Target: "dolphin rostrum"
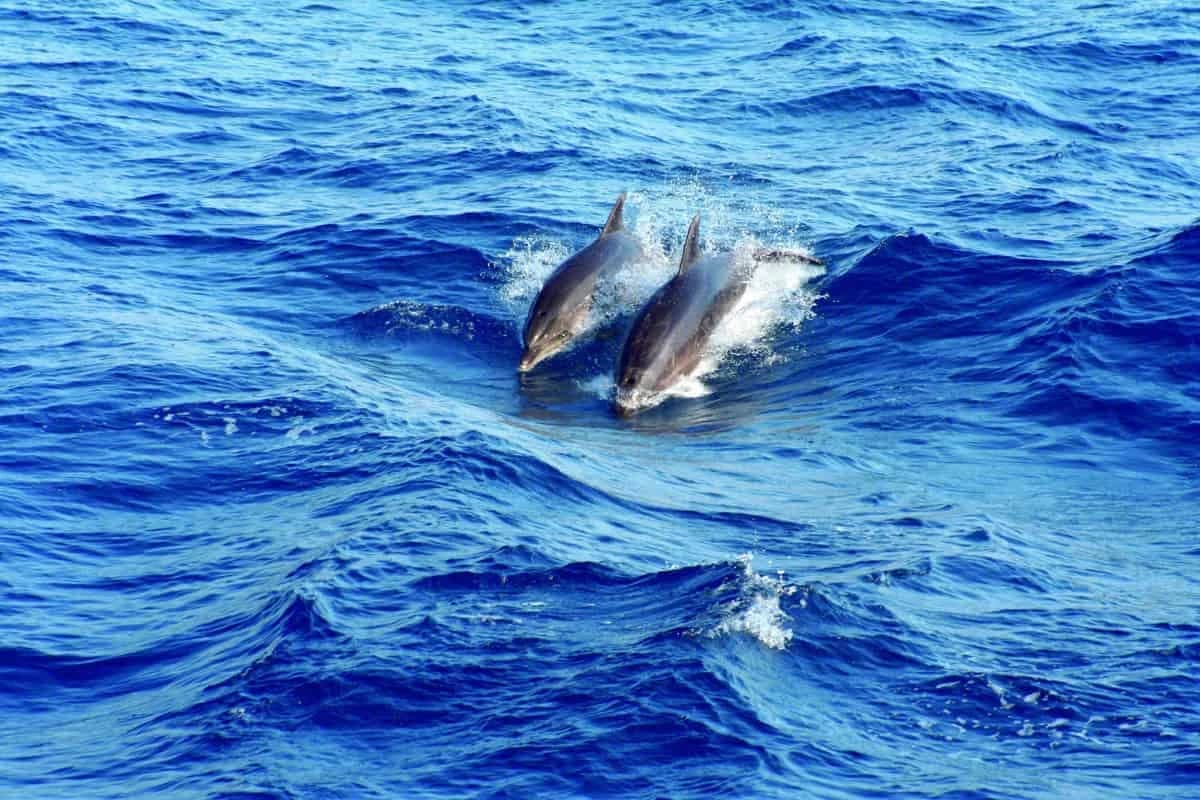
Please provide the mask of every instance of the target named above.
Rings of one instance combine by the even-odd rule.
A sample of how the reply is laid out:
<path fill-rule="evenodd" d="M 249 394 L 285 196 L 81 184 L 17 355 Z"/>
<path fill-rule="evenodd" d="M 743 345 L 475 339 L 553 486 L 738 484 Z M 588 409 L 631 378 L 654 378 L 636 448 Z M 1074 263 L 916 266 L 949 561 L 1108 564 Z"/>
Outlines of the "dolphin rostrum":
<path fill-rule="evenodd" d="M 567 259 L 557 267 L 540 291 L 531 309 L 523 330 L 524 351 L 518 370 L 524 373 L 563 349 L 585 330 L 598 282 L 628 264 L 643 258 L 643 250 L 637 238 L 625 230 L 622 216 L 625 197 L 623 192 L 617 199 L 602 231 L 596 240 Z"/>
<path fill-rule="evenodd" d="M 699 218 L 698 214 L 690 224 L 677 274 L 654 294 L 638 314 L 622 349 L 616 376 L 615 410 L 625 417 L 653 404 L 673 385 L 694 372 L 715 329 L 743 297 L 758 262 L 787 260 L 821 264 L 819 260 L 798 252 L 760 249 L 753 251 L 750 263 L 744 263 L 731 252 L 702 255 L 699 248 Z"/>

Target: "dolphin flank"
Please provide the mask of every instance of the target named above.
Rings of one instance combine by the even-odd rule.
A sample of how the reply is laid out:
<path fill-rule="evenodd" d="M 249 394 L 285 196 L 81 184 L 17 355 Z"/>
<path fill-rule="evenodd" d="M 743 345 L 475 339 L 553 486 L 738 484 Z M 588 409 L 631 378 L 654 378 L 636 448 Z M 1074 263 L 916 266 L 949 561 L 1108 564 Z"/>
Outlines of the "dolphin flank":
<path fill-rule="evenodd" d="M 622 349 L 616 376 L 615 409 L 623 416 L 631 415 L 660 401 L 664 392 L 695 371 L 714 330 L 743 297 L 758 261 L 796 261 L 819 264 L 820 260 L 796 251 L 756 250 L 750 263 L 740 264 L 733 253 L 701 254 L 699 247 L 699 218 L 698 214 L 690 224 L 677 274 L 654 294 L 638 314 Z"/>
<path fill-rule="evenodd" d="M 637 238 L 624 229 L 623 208 L 626 196 L 623 192 L 617 199 L 603 229 L 596 240 L 567 259 L 557 267 L 540 291 L 532 306 L 523 330 L 524 351 L 518 370 L 524 373 L 565 348 L 585 330 L 598 283 L 624 266 L 644 257 L 641 245 Z"/>

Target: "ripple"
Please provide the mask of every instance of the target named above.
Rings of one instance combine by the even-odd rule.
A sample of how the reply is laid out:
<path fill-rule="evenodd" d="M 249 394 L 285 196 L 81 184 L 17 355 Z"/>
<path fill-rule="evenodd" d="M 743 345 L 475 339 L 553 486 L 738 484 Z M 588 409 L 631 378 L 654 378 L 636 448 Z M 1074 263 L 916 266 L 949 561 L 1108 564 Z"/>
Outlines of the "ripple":
<path fill-rule="evenodd" d="M 1197 43 L 1185 10 L 1090 3 L 1063 13 L 974 4 L 718 3 L 692 9 L 522 3 L 457 12 L 392 4 L 363 12 L 332 0 L 273 10 L 195 5 L 0 10 L 9 53 L 0 65 L 0 271 L 6 315 L 0 333 L 0 745 L 3 796 L 711 796 L 1184 797 L 1195 782 L 1198 587 L 1193 575 L 1200 419 L 1195 133 Z M 676 268 L 685 222 L 698 211 L 711 249 L 749 241 L 819 253 L 829 272 L 763 285 L 701 397 L 677 398 L 630 424 L 610 412 L 611 370 L 632 314 Z M 588 340 L 532 376 L 515 375 L 521 319 L 549 270 L 593 235 L 617 192 L 629 192 L 629 222 L 655 257 L 622 278 Z"/>

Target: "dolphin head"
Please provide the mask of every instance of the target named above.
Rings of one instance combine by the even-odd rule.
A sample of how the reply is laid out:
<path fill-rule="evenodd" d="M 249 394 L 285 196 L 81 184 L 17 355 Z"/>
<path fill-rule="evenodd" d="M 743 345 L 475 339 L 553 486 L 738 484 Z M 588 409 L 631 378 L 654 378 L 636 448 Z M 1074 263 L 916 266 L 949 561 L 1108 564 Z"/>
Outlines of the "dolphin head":
<path fill-rule="evenodd" d="M 524 351 L 518 369 L 522 372 L 528 371 L 544 360 L 556 354 L 569 344 L 585 326 L 590 305 L 586 302 L 565 308 L 561 307 L 555 308 L 553 303 L 538 302 L 531 311 L 523 332 Z"/>
<path fill-rule="evenodd" d="M 637 378 L 632 376 L 623 376 L 617 385 L 614 401 L 614 409 L 620 417 L 628 417 L 632 416 L 642 409 L 644 405 L 641 401 L 645 392 L 639 389 Z"/>
<path fill-rule="evenodd" d="M 661 394 L 669 385 L 672 366 L 671 352 L 662 336 L 663 331 L 655 319 L 663 309 L 659 307 L 663 289 L 659 291 L 640 312 L 622 348 L 615 375 L 615 387 L 614 408 L 620 416 L 628 417 L 656 404 L 662 398 Z"/>
<path fill-rule="evenodd" d="M 655 324 L 644 326 L 636 324 L 623 349 L 615 377 L 616 389 L 613 406 L 619 415 L 627 417 L 661 403 L 672 388 L 682 379 L 692 374 L 699 364 L 707 338 L 693 334 L 682 340 Z"/>
<path fill-rule="evenodd" d="M 655 404 L 660 400 L 664 382 L 660 365 L 646 362 L 642 353 L 635 352 L 621 364 L 617 377 L 614 408 L 621 417 L 629 417 Z"/>

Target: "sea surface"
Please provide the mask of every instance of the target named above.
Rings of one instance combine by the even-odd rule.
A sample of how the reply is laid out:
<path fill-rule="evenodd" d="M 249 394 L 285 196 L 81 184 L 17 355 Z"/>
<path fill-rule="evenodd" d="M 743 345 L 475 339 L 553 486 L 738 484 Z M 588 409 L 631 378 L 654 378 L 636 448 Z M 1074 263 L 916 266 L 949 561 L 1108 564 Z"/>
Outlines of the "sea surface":
<path fill-rule="evenodd" d="M 50 2 L 0 3 L 0 798 L 1194 798 L 1200 796 L 1200 9 L 1176 2 L 641 2 Z M 706 251 L 752 246 L 808 248 L 825 268 L 761 267 L 741 307 L 716 334 L 701 373 L 662 404 L 626 421 L 611 411 L 613 368 L 632 315 L 673 272 L 688 220 L 698 212 Z M 532 297 L 559 261 L 595 237 L 619 192 L 648 255 L 608 285 L 580 345 L 519 377 L 520 330 Z"/>

